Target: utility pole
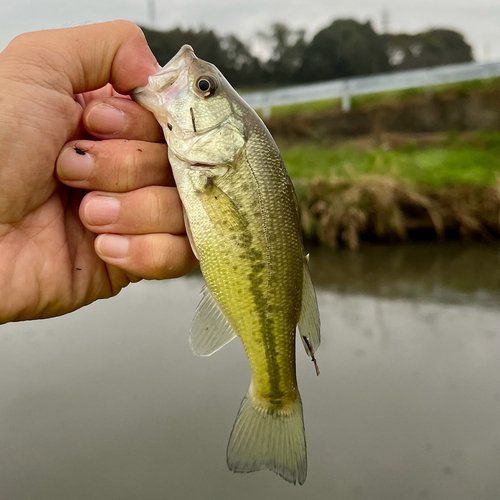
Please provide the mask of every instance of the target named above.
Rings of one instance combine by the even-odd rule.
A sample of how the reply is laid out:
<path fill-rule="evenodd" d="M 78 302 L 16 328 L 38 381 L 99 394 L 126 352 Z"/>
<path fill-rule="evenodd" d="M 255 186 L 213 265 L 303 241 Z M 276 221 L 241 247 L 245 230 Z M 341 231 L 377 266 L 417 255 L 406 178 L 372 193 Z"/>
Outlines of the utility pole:
<path fill-rule="evenodd" d="M 156 28 L 156 9 L 155 0 L 148 0 L 148 10 L 150 25 L 151 28 L 154 29 Z"/>
<path fill-rule="evenodd" d="M 389 12 L 386 8 L 382 11 L 381 18 L 381 23 L 382 33 L 385 34 L 389 32 L 390 16 Z"/>

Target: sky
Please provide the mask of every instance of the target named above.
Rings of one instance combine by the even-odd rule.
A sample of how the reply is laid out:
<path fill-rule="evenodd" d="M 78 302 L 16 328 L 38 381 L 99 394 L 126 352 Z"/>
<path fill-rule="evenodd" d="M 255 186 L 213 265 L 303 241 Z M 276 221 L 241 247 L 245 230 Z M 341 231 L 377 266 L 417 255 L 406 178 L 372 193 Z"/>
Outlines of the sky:
<path fill-rule="evenodd" d="M 245 41 L 249 41 L 256 32 L 267 29 L 273 22 L 283 22 L 293 28 L 303 28 L 311 36 L 337 18 L 352 18 L 364 22 L 369 20 L 377 31 L 382 32 L 382 18 L 385 11 L 388 22 L 388 31 L 394 33 L 402 32 L 414 33 L 431 28 L 447 28 L 457 30 L 464 34 L 467 42 L 472 45 L 475 59 L 482 62 L 500 61 L 500 0 L 286 0 L 87 0 L 79 2 L 80 6 L 73 0 L 0 0 L 0 51 L 17 35 L 27 31 L 75 26 L 81 24 L 119 19 L 126 19 L 141 25 L 151 27 L 150 4 L 155 3 L 155 28 L 167 30 L 179 26 L 185 28 L 212 28 L 220 34 L 233 33 Z"/>

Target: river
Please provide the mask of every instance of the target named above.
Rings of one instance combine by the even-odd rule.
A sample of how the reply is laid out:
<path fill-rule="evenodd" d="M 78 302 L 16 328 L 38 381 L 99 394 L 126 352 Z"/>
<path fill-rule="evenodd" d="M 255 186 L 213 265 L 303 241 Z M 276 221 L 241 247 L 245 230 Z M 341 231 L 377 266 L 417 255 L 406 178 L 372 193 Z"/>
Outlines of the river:
<path fill-rule="evenodd" d="M 297 345 L 299 384 L 303 398 L 310 468 L 305 486 L 292 486 L 268 471 L 241 475 L 226 470 L 225 448 L 241 400 L 249 386 L 249 370 L 239 339 L 207 359 L 192 356 L 188 342 L 189 326 L 198 301 L 203 278 L 197 273 L 178 280 L 132 284 L 119 295 L 60 318 L 4 325 L 0 329 L 0 500 L 260 500 L 329 499 L 404 500 L 415 499 L 492 500 L 500 497 L 500 248 L 482 245 L 414 244 L 397 246 L 366 246 L 357 252 L 312 249 L 311 265 L 322 317 L 323 342 L 317 356 L 321 374 L 318 378 L 301 345 Z"/>

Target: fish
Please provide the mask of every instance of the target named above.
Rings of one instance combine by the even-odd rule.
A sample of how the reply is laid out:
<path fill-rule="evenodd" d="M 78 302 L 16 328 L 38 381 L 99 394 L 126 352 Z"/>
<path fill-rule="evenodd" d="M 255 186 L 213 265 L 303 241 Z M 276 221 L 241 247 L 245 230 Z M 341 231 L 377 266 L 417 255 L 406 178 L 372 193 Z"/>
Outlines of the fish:
<path fill-rule="evenodd" d="M 307 456 L 302 403 L 297 384 L 295 347 L 297 327 L 306 351 L 317 367 L 315 353 L 320 343 L 320 326 L 319 311 L 301 235 L 298 204 L 294 189 L 276 144 L 262 120 L 231 86 L 216 66 L 197 57 L 190 45 L 186 45 L 157 73 L 149 77 L 148 85 L 132 90 L 131 97 L 152 113 L 163 129 L 168 147 L 169 160 L 183 207 L 186 229 L 193 251 L 198 259 L 205 282 L 190 331 L 191 348 L 195 355 L 209 356 L 238 336 L 242 341 L 251 370 L 251 385 L 240 406 L 227 446 L 227 465 L 232 472 L 250 472 L 268 468 L 292 484 L 303 484 L 307 474 Z"/>

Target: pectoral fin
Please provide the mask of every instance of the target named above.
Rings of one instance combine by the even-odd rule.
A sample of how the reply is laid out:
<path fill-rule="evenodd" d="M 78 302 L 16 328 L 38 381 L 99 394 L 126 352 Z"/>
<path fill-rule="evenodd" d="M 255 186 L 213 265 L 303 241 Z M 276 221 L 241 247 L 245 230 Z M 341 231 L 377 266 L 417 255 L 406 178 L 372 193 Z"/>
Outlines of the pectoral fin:
<path fill-rule="evenodd" d="M 319 346 L 321 341 L 320 334 L 320 323 L 319 312 L 316 295 L 312 282 L 306 258 L 303 269 L 303 290 L 301 316 L 298 323 L 298 327 L 306 352 L 312 359 L 315 364 L 317 373 L 320 374 L 315 361 L 314 354 Z"/>
<path fill-rule="evenodd" d="M 185 226 L 187 236 L 190 243 L 191 248 L 196 258 L 199 260 L 199 256 L 194 240 L 189 221 L 185 210 L 183 207 L 183 215 Z"/>
<path fill-rule="evenodd" d="M 221 235 L 227 237 L 232 231 L 243 232 L 247 231 L 247 222 L 244 216 L 238 209 L 236 205 L 232 200 L 223 190 L 219 188 L 211 178 L 208 178 L 204 191 L 199 194 L 201 198 L 203 206 L 208 216 L 214 225 L 221 230 Z"/>
<path fill-rule="evenodd" d="M 209 356 L 221 348 L 237 336 L 214 299 L 208 288 L 204 286 L 201 292 L 203 296 L 199 304 L 194 318 L 192 324 L 190 334 L 190 342 L 193 353 L 199 356 Z"/>

